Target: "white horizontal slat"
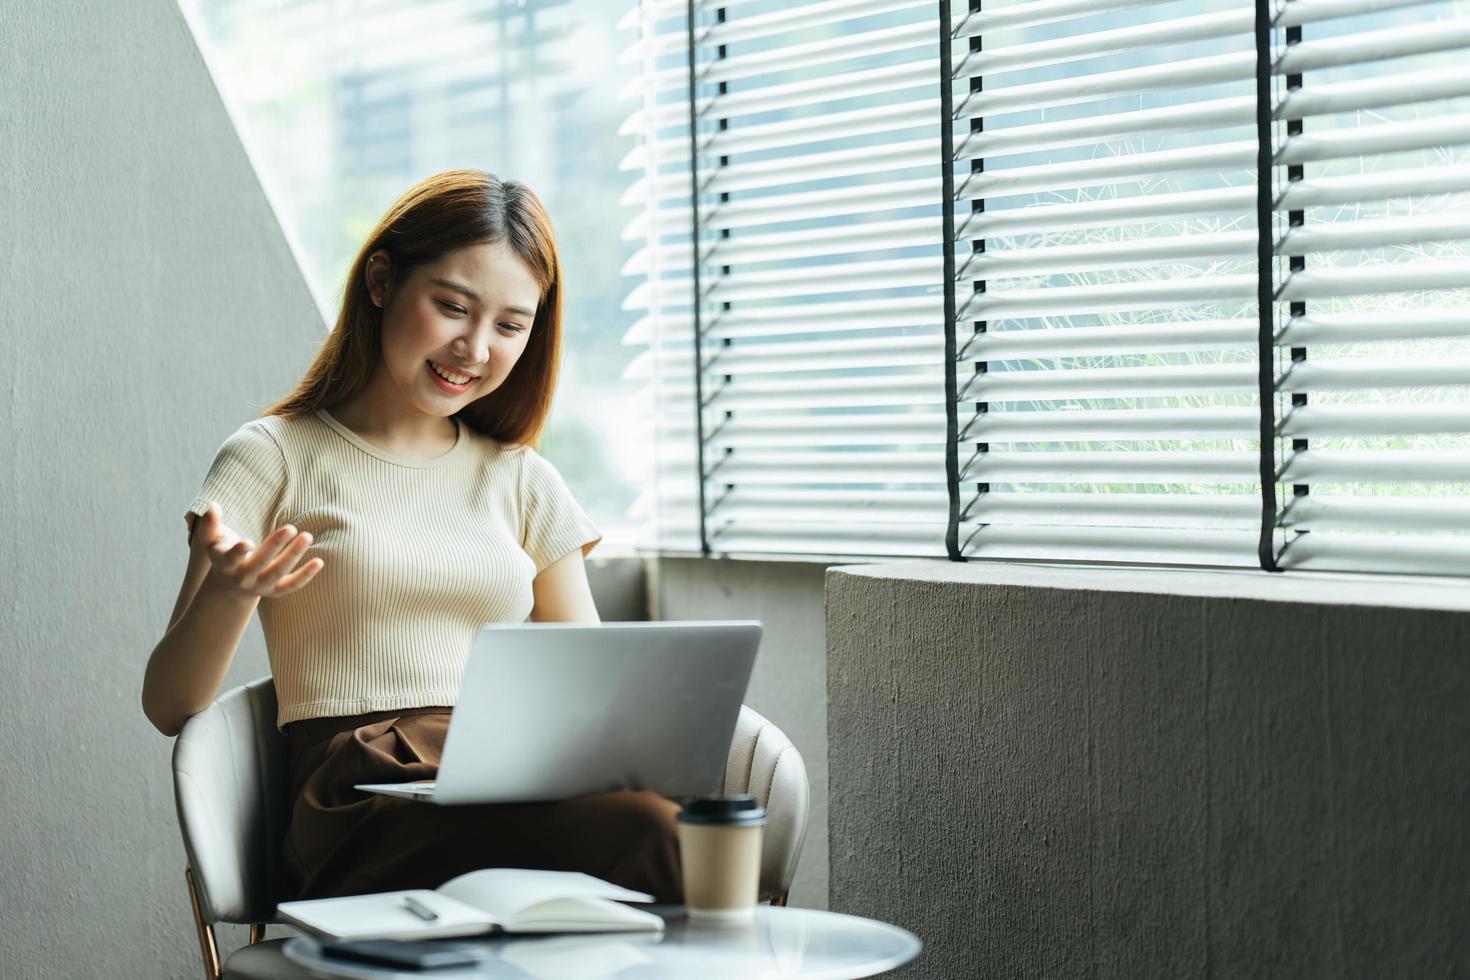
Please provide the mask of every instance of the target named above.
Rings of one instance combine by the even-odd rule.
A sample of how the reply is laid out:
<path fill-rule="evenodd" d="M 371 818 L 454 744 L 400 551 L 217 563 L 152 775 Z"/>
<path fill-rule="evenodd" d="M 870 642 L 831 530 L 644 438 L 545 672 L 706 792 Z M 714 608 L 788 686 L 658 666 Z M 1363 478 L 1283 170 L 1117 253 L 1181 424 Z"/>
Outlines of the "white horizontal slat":
<path fill-rule="evenodd" d="M 955 176 L 956 201 L 962 203 L 975 198 L 995 199 L 1025 193 L 1078 189 L 1132 180 L 1153 179 L 1161 175 L 1188 173 L 1216 173 L 1254 168 L 1255 148 L 1253 141 L 1235 141 L 1167 150 L 1116 154 L 1074 161 L 985 170 L 977 173 L 957 172 Z M 956 164 L 968 164 L 969 159 L 983 155 L 973 150 L 956 152 Z"/>
<path fill-rule="evenodd" d="M 996 238 L 1038 234 L 1069 229 L 1138 223 L 1153 220 L 1175 220 L 1188 217 L 1216 215 L 1239 215 L 1254 207 L 1255 190 L 1249 187 L 1232 187 L 1201 191 L 1185 191 L 1125 198 L 1120 200 L 1109 199 L 981 212 L 964 218 L 956 237 L 960 242 L 978 238 Z"/>
<path fill-rule="evenodd" d="M 896 405 L 924 406 L 944 403 L 943 373 L 939 372 L 916 372 L 906 376 L 863 377 L 807 380 L 798 382 L 738 379 L 724 386 L 706 386 L 705 393 L 707 408 L 720 411 L 750 410 L 773 411 L 790 409 L 869 408 Z M 664 393 L 674 410 L 681 410 L 692 398 L 692 384 L 680 387 L 668 386 Z"/>
<path fill-rule="evenodd" d="M 1311 312 L 1290 318 L 1280 332 L 1276 345 L 1284 348 L 1296 346 L 1470 336 L 1470 308 L 1460 307 L 1453 308 L 1438 307 L 1416 310 L 1396 310 L 1359 313 L 1341 313 Z"/>
<path fill-rule="evenodd" d="M 1057 526 L 1177 527 L 1194 525 L 1217 529 L 1260 527 L 1261 500 L 1258 494 L 1119 493 L 1103 492 L 1097 493 L 991 492 L 975 495 L 962 510 L 961 521 L 977 524 L 1043 524 Z"/>
<path fill-rule="evenodd" d="M 1259 388 L 1255 364 L 1194 364 L 1136 368 L 1102 368 L 1094 369 L 989 371 L 962 380 L 959 395 L 960 400 L 990 402 L 1040 400 L 1075 397 L 1136 397 L 1194 393 L 1225 394 L 1248 394 L 1256 392 Z"/>
<path fill-rule="evenodd" d="M 1315 569 L 1461 575 L 1470 574 L 1470 539 L 1404 535 L 1356 535 L 1333 532 L 1312 532 L 1296 537 L 1278 558 L 1278 565 L 1285 569 Z"/>
<path fill-rule="evenodd" d="M 1439 2 L 1439 0 L 1289 0 L 1278 9 L 1272 23 L 1277 27 L 1291 27 L 1338 18 L 1375 13 Z"/>
<path fill-rule="evenodd" d="M 746 235 L 707 241 L 701 251 L 702 261 L 708 264 L 733 265 L 757 262 L 787 261 L 814 257 L 929 245 L 938 246 L 942 238 L 942 224 L 937 216 L 893 221 L 880 221 L 776 233 Z M 688 243 L 662 246 L 651 255 L 649 248 L 640 249 L 622 269 L 624 275 L 648 274 L 658 269 L 665 270 L 671 279 L 687 275 L 692 249 Z"/>
<path fill-rule="evenodd" d="M 956 275 L 958 281 L 1035 275 L 1055 271 L 1077 272 L 1129 267 L 1204 258 L 1248 258 L 1254 256 L 1258 237 L 1254 231 L 1243 231 L 1092 242 L 1077 245 L 991 250 L 974 254 L 966 259 Z"/>
<path fill-rule="evenodd" d="M 946 520 L 948 510 L 948 489 L 915 489 L 867 488 L 860 490 L 833 488 L 816 489 L 783 487 L 778 489 L 737 487 L 719 492 L 709 504 L 713 513 L 722 513 L 728 508 L 772 511 L 787 515 L 782 519 L 793 520 L 809 518 L 814 514 L 829 513 L 829 519 L 868 513 L 874 513 L 887 522 Z M 697 491 L 692 485 L 686 488 L 668 488 L 665 498 L 670 502 L 691 507 L 697 503 Z"/>
<path fill-rule="evenodd" d="M 705 293 L 706 302 L 713 303 L 774 299 L 869 290 L 937 286 L 942 282 L 942 265 L 927 257 L 908 259 L 888 259 L 865 262 L 848 261 L 836 264 L 755 271 L 740 270 L 715 278 Z"/>
<path fill-rule="evenodd" d="M 1251 484 L 1259 479 L 1259 454 L 1252 452 L 1220 451 L 1160 451 L 1030 452 L 992 451 L 976 455 L 963 466 L 961 481 L 978 483 L 1226 483 Z"/>
<path fill-rule="evenodd" d="M 1360 31 L 1328 39 L 1305 41 L 1288 47 L 1272 68 L 1277 75 L 1300 74 L 1313 70 L 1349 65 L 1447 50 L 1454 50 L 1470 46 L 1470 20 L 1448 19 L 1426 23 L 1412 24 L 1370 31 Z"/>
<path fill-rule="evenodd" d="M 821 179 L 825 180 L 935 166 L 941 143 L 937 137 L 898 140 L 874 147 L 790 154 L 775 159 L 733 164 L 718 168 L 712 173 L 701 170 L 701 192 L 707 196 L 777 187 L 792 183 Z M 660 200 L 671 201 L 675 207 L 688 209 L 692 176 L 687 169 L 673 174 L 659 174 L 651 186 Z M 651 178 L 644 177 L 633 183 L 619 201 L 626 206 L 647 204 L 650 193 Z"/>
<path fill-rule="evenodd" d="M 1280 195 L 1277 202 L 1277 210 L 1291 210 L 1330 205 L 1350 204 L 1415 195 L 1444 194 L 1470 190 L 1470 165 L 1448 165 L 1406 169 L 1330 178 L 1308 178 L 1292 183 Z M 1466 116 L 1465 134 L 1470 137 L 1470 116 Z M 1433 135 L 1431 129 L 1415 125 L 1428 137 Z M 1289 162 L 1300 163 L 1304 160 L 1286 160 L 1278 158 L 1277 165 Z"/>
<path fill-rule="evenodd" d="M 1253 408 L 1217 407 L 1197 408 L 1106 410 L 1023 411 L 989 411 L 976 414 L 961 430 L 958 438 L 963 442 L 981 442 L 993 445 L 1012 442 L 1162 440 L 1189 439 L 1252 439 L 1259 435 L 1259 413 Z"/>
<path fill-rule="evenodd" d="M 1405 435 L 1447 433 L 1470 433 L 1470 403 L 1429 402 L 1420 404 L 1310 405 L 1291 407 L 1278 424 L 1281 435 L 1290 438 L 1311 438 L 1350 435 Z"/>
<path fill-rule="evenodd" d="M 733 229 L 754 225 L 868 214 L 877 211 L 932 206 L 937 199 L 941 185 L 940 177 L 893 181 L 887 184 L 864 186 L 860 196 L 850 188 L 796 193 L 725 202 L 702 210 L 702 227 L 713 229 L 726 228 Z M 622 240 L 648 238 L 649 227 L 662 227 L 664 235 L 671 229 L 684 233 L 690 226 L 688 208 L 682 211 L 672 210 L 660 214 L 660 219 L 679 219 L 679 223 L 648 224 L 645 214 L 625 225 Z"/>
<path fill-rule="evenodd" d="M 1168 308 L 1209 303 L 1249 302 L 1255 299 L 1256 277 L 1252 275 L 1204 275 L 1175 280 L 1166 279 L 1088 286 L 993 290 L 976 294 L 965 303 L 964 319 L 1024 318 Z"/>
<path fill-rule="evenodd" d="M 714 157 L 782 149 L 824 140 L 834 140 L 907 129 L 931 129 L 937 132 L 940 127 L 939 100 L 930 98 L 792 120 L 749 125 L 704 133 L 699 138 L 700 155 Z M 651 158 L 663 165 L 691 159 L 687 132 L 683 137 L 669 137 L 637 146 L 626 154 L 619 165 L 619 170 L 644 169 Z"/>
<path fill-rule="evenodd" d="M 1470 453 L 1448 450 L 1326 450 L 1310 449 L 1292 454 L 1279 474 L 1279 483 L 1296 483 L 1424 482 L 1465 480 L 1470 479 Z"/>
<path fill-rule="evenodd" d="M 800 4 L 760 14 L 740 16 L 721 23 L 699 24 L 696 16 L 695 39 L 696 48 L 735 44 L 788 32 L 807 30 L 856 18 L 892 13 L 927 5 L 925 0 L 826 0 L 822 2 Z M 687 52 L 687 11 L 681 7 L 672 11 L 669 16 L 684 16 L 683 28 L 653 36 L 648 42 L 631 44 L 617 59 L 620 65 L 675 52 Z"/>
<path fill-rule="evenodd" d="M 1250 348 L 1257 344 L 1260 320 L 1251 318 L 1164 322 L 1113 326 L 990 330 L 973 336 L 960 347 L 959 359 L 992 361 L 1073 356 L 1181 352 Z"/>
<path fill-rule="evenodd" d="M 946 338 L 941 330 L 927 335 L 906 334 L 902 336 L 834 341 L 804 341 L 715 348 L 705 362 L 707 371 L 730 374 L 775 373 L 829 371 L 864 368 L 874 369 L 943 364 Z"/>
<path fill-rule="evenodd" d="M 1408 104 L 1462 96 L 1470 92 L 1470 80 L 1460 68 L 1437 68 L 1362 80 L 1313 85 L 1295 92 L 1288 98 L 1285 110 L 1276 114 L 1277 119 L 1305 118 L 1320 115 Z"/>
<path fill-rule="evenodd" d="M 1243 81 L 1254 77 L 1255 54 L 1249 50 L 1195 59 L 1067 77 L 1048 81 L 980 89 L 955 100 L 956 120 L 966 120 L 973 117 L 990 117 L 1014 111 L 1057 107 L 1124 95 L 1184 88 L 1235 80 Z"/>
<path fill-rule="evenodd" d="M 1290 229 L 1276 249 L 1276 254 L 1299 255 L 1390 245 L 1409 244 L 1470 238 L 1470 211 L 1436 215 L 1432 214 L 1403 219 L 1368 221 L 1321 222 Z"/>
<path fill-rule="evenodd" d="M 699 98 L 696 103 L 696 116 L 701 119 L 740 119 L 744 116 L 805 107 L 835 100 L 880 95 L 922 86 L 937 87 L 940 66 L 937 57 L 881 67 L 832 73 L 801 81 L 769 85 Z M 647 132 L 651 138 L 656 138 L 656 131 L 682 125 L 687 140 L 689 113 L 687 99 L 631 112 L 620 125 L 619 136 Z"/>
<path fill-rule="evenodd" d="M 1118 11 L 1161 3 L 1167 0 L 1068 0 L 1031 0 L 978 10 L 966 10 L 960 4 L 953 5 L 952 36 L 958 40 L 1001 30 L 1040 25 L 1073 18 Z"/>
<path fill-rule="evenodd" d="M 1277 381 L 1278 390 L 1290 393 L 1322 391 L 1470 384 L 1470 357 L 1441 356 L 1432 358 L 1396 358 L 1386 361 L 1373 358 L 1346 360 L 1310 358 L 1304 362 L 1292 363 Z"/>
<path fill-rule="evenodd" d="M 1413 263 L 1365 265 L 1348 268 L 1312 269 L 1291 273 L 1277 290 L 1277 300 L 1283 302 L 1312 300 L 1375 293 L 1470 287 L 1470 261 L 1423 261 Z"/>
<path fill-rule="evenodd" d="M 797 525 L 778 525 L 760 529 L 739 527 L 720 530 L 710 543 L 714 551 L 722 556 L 759 558 L 766 555 L 811 554 L 838 556 L 848 559 L 855 557 L 945 557 L 944 524 L 888 525 L 865 522 L 858 526 L 801 524 Z"/>
<path fill-rule="evenodd" d="M 954 65 L 954 78 L 959 79 L 993 75 L 1025 68 L 1033 68 L 1143 48 L 1155 48 L 1162 45 L 1235 36 L 1250 38 L 1253 27 L 1253 10 L 1249 7 L 1236 9 L 1148 22 L 1136 25 L 1108 30 L 1092 31 L 1033 42 L 1007 45 L 970 52 Z"/>
<path fill-rule="evenodd" d="M 1359 126 L 1351 129 L 1314 133 L 1310 131 L 1291 137 L 1275 155 L 1274 162 L 1279 166 L 1376 154 L 1426 149 L 1470 142 L 1470 113 L 1440 115 L 1433 118 Z M 1299 193 L 1305 194 L 1305 188 L 1292 187 Z M 1331 199 L 1312 203 L 1334 203 Z"/>
<path fill-rule="evenodd" d="M 943 445 L 946 439 L 946 414 L 939 412 L 867 412 L 839 415 L 765 414 L 755 415 L 745 414 L 710 423 L 706 428 L 706 443 L 716 455 L 728 448 L 803 448 L 829 446 L 892 446 Z M 694 427 L 692 414 L 687 418 L 670 421 L 665 433 L 673 438 L 687 437 L 692 445 Z"/>
<path fill-rule="evenodd" d="M 1015 153 L 1033 153 L 1040 150 L 1080 146 L 1121 138 L 1189 130 L 1222 129 L 1247 125 L 1255 119 L 1255 100 L 1253 96 L 1241 96 L 1151 109 L 1114 113 L 1086 118 L 1037 123 L 998 129 L 988 129 L 965 135 L 961 144 L 965 153 L 988 158 Z"/>
<path fill-rule="evenodd" d="M 1256 532 L 1247 529 L 1222 530 L 1155 528 L 1061 527 L 989 525 L 960 527 L 964 555 L 970 558 L 1051 559 L 1122 562 L 1256 566 Z"/>
<path fill-rule="evenodd" d="M 945 453 L 941 450 L 899 450 L 884 452 L 834 452 L 818 453 L 795 451 L 753 450 L 736 452 L 714 460 L 706 460 L 706 477 L 714 482 L 746 486 L 782 484 L 935 484 L 943 487 L 945 480 Z"/>
<path fill-rule="evenodd" d="M 688 0 L 640 0 L 639 4 L 630 8 L 618 22 L 619 29 L 628 29 L 643 21 L 652 23 L 675 17 L 686 17 Z M 717 8 L 736 9 L 761 0 L 694 0 L 697 11 L 707 13 Z"/>
<path fill-rule="evenodd" d="M 775 72 L 809 68 L 934 44 L 939 25 L 925 21 L 858 32 L 846 32 L 838 37 L 769 47 L 765 49 L 718 59 L 710 58 L 695 66 L 699 84 L 712 85 L 721 82 L 743 82 L 747 79 Z M 640 89 L 647 100 L 669 92 L 688 93 L 688 68 L 686 64 L 678 67 L 645 71 Z"/>
<path fill-rule="evenodd" d="M 1343 529 L 1402 530 L 1430 529 L 1460 531 L 1470 528 L 1470 501 L 1450 496 L 1425 496 L 1391 497 L 1309 494 L 1291 499 L 1280 520 L 1283 526 L 1299 530 Z"/>
<path fill-rule="evenodd" d="M 770 336 L 829 331 L 931 326 L 937 323 L 942 329 L 944 321 L 943 296 L 926 295 L 856 301 L 791 304 L 707 312 L 702 317 L 703 336 L 712 339 Z M 692 343 L 692 314 L 682 312 L 659 314 L 659 326 L 665 341 L 680 337 Z M 652 335 L 649 317 L 635 322 L 624 343 L 647 343 Z"/>
<path fill-rule="evenodd" d="M 940 331 L 926 335 L 908 335 L 892 337 L 791 342 L 726 347 L 713 344 L 702 351 L 705 371 L 718 374 L 741 375 L 869 369 L 902 368 L 943 364 L 946 339 Z M 693 368 L 693 348 L 687 346 L 675 351 L 664 351 L 656 356 L 650 351 L 645 351 L 632 361 L 623 374 L 624 380 L 651 377 L 656 361 L 659 372 L 673 380 L 688 377 Z"/>

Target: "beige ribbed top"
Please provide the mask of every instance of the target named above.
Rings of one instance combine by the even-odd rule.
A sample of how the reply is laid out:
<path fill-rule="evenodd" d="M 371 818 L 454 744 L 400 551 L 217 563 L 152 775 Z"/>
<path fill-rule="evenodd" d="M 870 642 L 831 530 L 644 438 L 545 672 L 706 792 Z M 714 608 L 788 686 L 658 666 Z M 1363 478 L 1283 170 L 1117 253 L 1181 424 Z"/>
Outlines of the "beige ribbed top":
<path fill-rule="evenodd" d="M 459 422 L 455 447 L 437 458 L 417 459 L 392 455 L 363 440 L 324 410 L 298 417 L 267 416 L 246 422 L 222 444 L 184 520 L 189 523 L 216 501 L 226 525 L 256 544 L 286 522 L 313 535 L 313 543 L 296 566 L 318 555 L 326 564 L 302 589 L 258 604 L 279 706 L 277 727 L 298 719 L 454 703 L 473 634 L 483 622 L 524 622 L 533 607 L 532 578 L 576 547 L 588 553 L 602 537 L 551 464 L 529 446 L 500 444 Z"/>

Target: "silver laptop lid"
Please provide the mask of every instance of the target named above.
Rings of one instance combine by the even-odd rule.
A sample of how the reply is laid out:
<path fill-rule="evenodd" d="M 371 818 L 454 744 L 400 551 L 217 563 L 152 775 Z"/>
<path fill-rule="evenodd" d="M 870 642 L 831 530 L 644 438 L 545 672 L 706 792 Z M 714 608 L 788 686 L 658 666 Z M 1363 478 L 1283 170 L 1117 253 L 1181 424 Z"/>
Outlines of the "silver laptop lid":
<path fill-rule="evenodd" d="M 672 797 L 718 792 L 761 634 L 758 620 L 582 624 L 562 623 L 485 624 L 474 637 L 446 740 L 433 799 L 441 803 L 516 802 L 546 801 L 617 790 L 648 788 Z"/>

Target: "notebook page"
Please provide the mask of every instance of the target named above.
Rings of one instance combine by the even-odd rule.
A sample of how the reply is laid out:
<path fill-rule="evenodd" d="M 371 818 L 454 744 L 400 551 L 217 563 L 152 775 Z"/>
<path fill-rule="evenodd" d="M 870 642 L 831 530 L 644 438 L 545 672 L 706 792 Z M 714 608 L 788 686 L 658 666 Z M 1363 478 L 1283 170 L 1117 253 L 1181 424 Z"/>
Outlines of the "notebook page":
<path fill-rule="evenodd" d="M 471 935 L 490 931 L 497 921 L 480 909 L 429 890 L 419 889 L 280 903 L 277 910 L 281 917 L 307 931 L 336 938 L 426 938 L 440 936 Z M 405 906 L 404 896 L 411 896 L 440 916 L 436 921 L 425 921 Z"/>
<path fill-rule="evenodd" d="M 630 890 L 583 873 L 511 868 L 492 868 L 477 870 L 460 875 L 439 886 L 437 893 L 488 912 L 497 921 L 508 925 L 518 911 L 546 901 L 565 898 L 592 898 L 618 901 L 653 902 L 654 896 Z"/>

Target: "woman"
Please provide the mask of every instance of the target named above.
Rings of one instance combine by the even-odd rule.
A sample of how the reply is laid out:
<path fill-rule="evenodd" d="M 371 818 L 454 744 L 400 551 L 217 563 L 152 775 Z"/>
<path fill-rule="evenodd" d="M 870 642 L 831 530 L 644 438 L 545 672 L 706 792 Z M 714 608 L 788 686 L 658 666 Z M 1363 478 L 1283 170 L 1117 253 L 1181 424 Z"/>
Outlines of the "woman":
<path fill-rule="evenodd" d="M 435 806 L 356 791 L 352 784 L 433 778 L 471 637 L 484 621 L 599 621 L 582 560 L 601 537 L 552 466 L 532 448 L 547 417 L 558 371 L 563 281 L 549 219 L 529 188 L 479 170 L 440 173 L 407 191 L 379 222 L 351 266 L 337 323 L 295 391 L 229 436 L 188 511 L 191 557 L 168 631 L 150 656 L 143 689 L 143 710 L 169 736 L 214 699 L 252 612 L 259 609 L 279 704 L 277 724 L 289 738 L 291 817 L 284 848 L 288 896 L 308 898 L 437 885 L 463 871 L 493 866 L 581 870 L 672 902 L 681 900 L 674 802 L 651 792 L 620 792 L 550 804 Z"/>

